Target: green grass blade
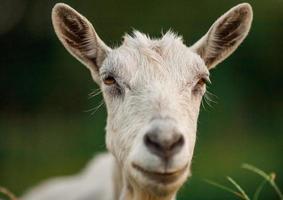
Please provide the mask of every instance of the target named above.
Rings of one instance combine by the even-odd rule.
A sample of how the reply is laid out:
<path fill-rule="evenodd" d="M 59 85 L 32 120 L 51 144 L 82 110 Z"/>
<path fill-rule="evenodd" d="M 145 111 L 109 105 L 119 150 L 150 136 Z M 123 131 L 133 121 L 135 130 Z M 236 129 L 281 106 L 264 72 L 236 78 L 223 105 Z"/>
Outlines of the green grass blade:
<path fill-rule="evenodd" d="M 259 195 L 261 192 L 263 188 L 267 182 L 267 180 L 263 180 L 259 185 L 256 190 L 254 194 L 252 199 L 254 200 L 258 200 L 259 196 Z"/>
<path fill-rule="evenodd" d="M 207 183 L 219 188 L 235 195 L 241 198 L 241 199 L 245 199 L 243 195 L 242 197 L 242 194 L 230 188 L 220 184 L 213 181 L 207 180 L 204 181 L 207 182 Z"/>
<path fill-rule="evenodd" d="M 0 186 L 0 193 L 1 193 L 7 197 L 11 200 L 17 200 L 16 196 L 6 188 Z"/>
<path fill-rule="evenodd" d="M 259 175 L 265 179 L 274 189 L 280 198 L 280 200 L 283 200 L 283 195 L 281 191 L 275 182 L 275 175 L 276 174 L 272 173 L 269 175 L 265 172 L 249 164 L 244 164 L 243 163 L 242 168 L 253 172 Z"/>
<path fill-rule="evenodd" d="M 246 169 L 255 173 L 261 176 L 268 181 L 269 181 L 271 177 L 265 172 L 262 170 L 256 167 L 249 164 L 243 164 L 242 167 L 244 169 Z"/>
<path fill-rule="evenodd" d="M 245 200 L 250 200 L 250 199 L 243 189 L 235 180 L 230 177 L 227 177 L 228 181 L 232 183 L 240 193 L 241 193 Z"/>

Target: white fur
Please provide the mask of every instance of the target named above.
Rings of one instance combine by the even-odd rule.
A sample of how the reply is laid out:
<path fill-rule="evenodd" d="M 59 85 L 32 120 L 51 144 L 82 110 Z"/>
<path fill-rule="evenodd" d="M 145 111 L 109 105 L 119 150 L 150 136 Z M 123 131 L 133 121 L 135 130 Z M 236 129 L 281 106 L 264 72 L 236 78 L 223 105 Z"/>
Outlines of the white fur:
<path fill-rule="evenodd" d="M 114 199 L 113 194 L 114 187 L 112 179 L 113 167 L 114 167 L 113 163 L 114 159 L 111 154 L 101 154 L 89 163 L 87 167 L 80 173 L 76 175 L 72 176 L 51 179 L 42 183 L 38 187 L 34 188 L 21 198 L 21 200 L 64 200 L 62 199 L 71 200 L 90 200 L 94 199 L 105 200 L 110 200 Z M 111 192 L 104 192 L 109 191 Z"/>
<path fill-rule="evenodd" d="M 110 154 L 101 156 L 95 161 L 90 163 L 88 168 L 80 174 L 72 177 L 52 180 L 34 189 L 22 199 L 27 200 L 88 200 L 92 199 L 107 200 L 170 200 L 175 199 L 176 193 L 190 175 L 190 168 L 193 155 L 196 137 L 198 113 L 201 101 L 206 89 L 201 79 L 207 79 L 209 75 L 209 70 L 233 52 L 246 36 L 249 30 L 252 18 L 252 10 L 248 4 L 242 4 L 230 10 L 217 21 L 206 35 L 191 48 L 184 45 L 181 37 L 170 31 L 158 39 L 153 39 L 137 31 L 130 35 L 125 35 L 123 44 L 119 48 L 111 49 L 105 45 L 96 33 L 90 22 L 73 9 L 64 4 L 57 4 L 53 10 L 52 18 L 56 34 L 69 52 L 89 68 L 94 79 L 101 87 L 106 105 L 108 114 L 106 132 L 106 144 L 109 151 L 114 157 L 112 158 Z M 166 126 L 174 128 L 184 137 L 184 147 L 166 163 L 147 148 L 143 139 L 148 130 L 156 123 L 156 117 L 159 121 L 159 126 Z M 175 181 L 167 182 L 159 181 L 155 176 L 149 177 L 135 167 L 135 165 L 151 173 L 177 173 Z M 104 78 L 112 76 L 116 79 L 116 84 L 104 84 Z M 168 137 L 167 133 L 162 133 L 159 137 Z"/>

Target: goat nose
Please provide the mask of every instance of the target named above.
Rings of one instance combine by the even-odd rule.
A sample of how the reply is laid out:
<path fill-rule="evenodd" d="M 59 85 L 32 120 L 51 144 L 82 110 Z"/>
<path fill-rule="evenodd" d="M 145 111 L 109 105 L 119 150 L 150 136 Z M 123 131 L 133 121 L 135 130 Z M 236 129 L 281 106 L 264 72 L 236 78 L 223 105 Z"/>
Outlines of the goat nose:
<path fill-rule="evenodd" d="M 145 146 L 147 147 L 150 152 L 156 155 L 165 160 L 169 159 L 180 151 L 184 145 L 184 139 L 183 135 L 175 131 L 170 132 L 166 131 L 162 131 L 162 130 L 158 128 L 153 128 L 155 129 L 150 130 L 145 134 L 144 139 Z"/>

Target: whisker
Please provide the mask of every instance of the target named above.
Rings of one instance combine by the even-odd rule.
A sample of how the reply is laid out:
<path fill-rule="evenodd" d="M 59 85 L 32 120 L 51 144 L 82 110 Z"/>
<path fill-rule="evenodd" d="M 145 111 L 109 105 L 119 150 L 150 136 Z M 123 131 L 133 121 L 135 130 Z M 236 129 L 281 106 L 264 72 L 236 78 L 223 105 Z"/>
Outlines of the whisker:
<path fill-rule="evenodd" d="M 206 91 L 207 97 L 209 97 L 211 101 L 215 102 L 213 103 L 218 103 L 218 102 L 213 100 L 213 97 L 215 99 L 219 99 L 218 96 L 208 91 Z"/>
<path fill-rule="evenodd" d="M 90 114 L 91 116 L 95 114 L 99 109 L 100 108 L 103 106 L 104 102 L 105 101 L 101 100 L 98 105 L 93 108 L 86 110 L 85 111 L 85 112 L 89 112 L 92 114 Z M 99 88 L 98 88 L 94 90 L 88 95 L 88 99 L 90 99 L 96 97 L 102 93 L 101 89 Z"/>
<path fill-rule="evenodd" d="M 104 101 L 102 99 L 101 102 L 96 106 L 95 107 L 85 111 L 86 112 L 91 112 L 90 116 L 91 114 L 91 116 L 95 114 L 99 109 L 100 108 L 104 105 Z"/>
<path fill-rule="evenodd" d="M 96 89 L 93 91 L 88 95 L 89 97 L 89 99 L 93 98 L 97 96 L 103 92 L 98 88 L 99 89 Z"/>
<path fill-rule="evenodd" d="M 217 104 L 218 102 L 212 99 L 211 96 L 210 97 L 208 93 L 206 96 L 205 94 L 205 100 L 208 100 L 206 101 L 211 102 Z"/>
<path fill-rule="evenodd" d="M 202 98 L 201 103 L 201 104 L 204 110 L 207 111 L 204 103 L 204 100 Z"/>
<path fill-rule="evenodd" d="M 213 99 L 218 99 L 218 97 L 212 93 L 208 91 L 207 90 L 202 100 L 202 104 L 205 109 L 204 105 L 203 101 L 204 102 L 211 108 L 213 108 L 213 105 L 211 104 L 215 104 L 219 103 L 215 100 Z"/>
<path fill-rule="evenodd" d="M 212 104 L 209 102 L 211 102 L 208 97 L 204 96 L 204 102 L 211 108 L 213 108 Z"/>

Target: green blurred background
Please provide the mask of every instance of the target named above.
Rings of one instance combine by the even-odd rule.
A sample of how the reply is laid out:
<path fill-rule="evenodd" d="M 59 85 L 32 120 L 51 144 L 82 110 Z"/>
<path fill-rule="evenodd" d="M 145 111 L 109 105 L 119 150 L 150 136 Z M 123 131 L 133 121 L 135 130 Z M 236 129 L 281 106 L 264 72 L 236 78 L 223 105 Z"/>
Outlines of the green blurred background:
<path fill-rule="evenodd" d="M 27 188 L 49 177 L 72 174 L 78 172 L 92 156 L 105 150 L 104 137 L 104 129 L 106 116 L 105 107 L 100 108 L 93 116 L 88 110 L 98 105 L 102 101 L 102 97 L 88 98 L 88 94 L 97 88 L 87 69 L 69 55 L 59 42 L 53 31 L 50 17 L 51 9 L 57 1 L 49 0 L 0 0 L 0 152 L 0 185 L 6 186 L 19 195 Z M 212 108 L 206 105 L 206 110 L 202 109 L 199 122 L 198 139 L 193 164 L 193 176 L 182 189 L 178 199 L 217 200 L 237 199 L 231 195 L 202 181 L 208 179 L 226 184 L 225 177 L 229 175 L 236 179 L 251 194 L 262 179 L 240 168 L 241 164 L 245 162 L 255 165 L 269 172 L 273 171 L 277 173 L 277 182 L 282 189 L 283 183 L 283 116 L 282 69 L 283 37 L 283 0 L 255 0 L 250 2 L 254 9 L 254 22 L 250 34 L 238 50 L 228 59 L 211 72 L 212 85 L 208 89 L 218 96 Z M 161 30 L 165 31 L 171 28 L 183 35 L 187 45 L 191 45 L 205 33 L 213 22 L 222 14 L 241 1 L 233 0 L 175 0 L 145 0 L 141 1 L 95 0 L 65 1 L 86 16 L 92 23 L 103 40 L 112 47 L 121 44 L 121 38 L 125 32 L 130 32 L 135 28 L 156 37 L 161 36 Z M 269 200 L 278 199 L 273 191 L 267 187 L 261 199 Z"/>

